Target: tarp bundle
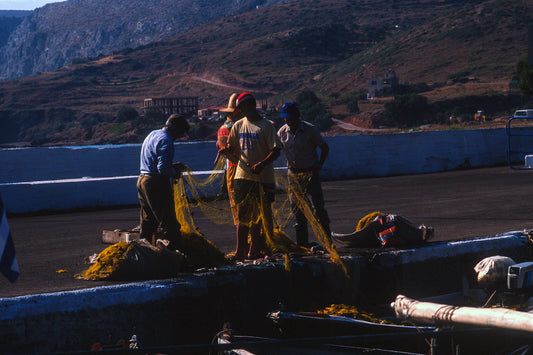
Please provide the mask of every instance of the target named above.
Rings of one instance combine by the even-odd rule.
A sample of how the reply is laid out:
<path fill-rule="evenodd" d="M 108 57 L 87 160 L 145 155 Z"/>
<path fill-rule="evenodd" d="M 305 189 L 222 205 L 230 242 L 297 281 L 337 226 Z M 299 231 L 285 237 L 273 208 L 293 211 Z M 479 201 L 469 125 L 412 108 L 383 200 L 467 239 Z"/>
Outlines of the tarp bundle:
<path fill-rule="evenodd" d="M 394 214 L 385 214 L 377 211 L 369 214 L 364 217 L 358 222 L 356 231 L 349 234 L 332 233 L 332 237 L 339 242 L 348 247 L 376 248 L 379 247 L 399 247 L 420 245 L 435 236 L 433 228 L 422 225 L 417 226 L 407 218 Z"/>

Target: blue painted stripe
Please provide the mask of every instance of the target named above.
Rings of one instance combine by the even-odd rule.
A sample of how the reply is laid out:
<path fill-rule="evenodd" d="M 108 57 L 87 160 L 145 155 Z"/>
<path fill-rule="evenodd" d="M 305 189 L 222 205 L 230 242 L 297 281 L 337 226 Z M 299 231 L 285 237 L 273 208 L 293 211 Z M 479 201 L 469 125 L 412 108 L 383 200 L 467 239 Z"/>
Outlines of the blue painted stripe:
<path fill-rule="evenodd" d="M 11 282 L 15 282 L 19 275 L 20 274 L 16 258 L 14 245 L 10 230 L 8 224 L 5 211 L 3 202 L 0 195 L 0 214 L 1 218 L 0 223 L 0 272 L 6 276 Z"/>

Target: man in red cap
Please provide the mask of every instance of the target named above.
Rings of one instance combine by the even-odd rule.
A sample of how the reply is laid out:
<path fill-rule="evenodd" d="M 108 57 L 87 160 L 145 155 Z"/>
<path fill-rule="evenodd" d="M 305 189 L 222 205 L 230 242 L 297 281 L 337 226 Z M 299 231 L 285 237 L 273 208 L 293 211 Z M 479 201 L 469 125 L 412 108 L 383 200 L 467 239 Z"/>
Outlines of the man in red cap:
<path fill-rule="evenodd" d="M 271 239 L 273 235 L 273 222 L 272 205 L 275 194 L 275 183 L 273 161 L 279 157 L 281 149 L 281 143 L 278 138 L 276 130 L 270 122 L 260 116 L 256 109 L 256 100 L 251 94 L 246 92 L 238 95 L 234 116 L 243 117 L 234 124 L 229 134 L 227 147 L 220 150 L 220 154 L 225 154 L 232 162 L 238 164 L 234 182 L 235 198 L 238 216 L 237 233 L 237 244 L 234 259 L 238 261 L 246 258 L 253 259 L 259 257 L 261 252 L 266 252 L 265 238 L 261 236 L 261 228 Z M 248 249 L 247 240 L 249 232 L 251 236 L 251 242 Z"/>

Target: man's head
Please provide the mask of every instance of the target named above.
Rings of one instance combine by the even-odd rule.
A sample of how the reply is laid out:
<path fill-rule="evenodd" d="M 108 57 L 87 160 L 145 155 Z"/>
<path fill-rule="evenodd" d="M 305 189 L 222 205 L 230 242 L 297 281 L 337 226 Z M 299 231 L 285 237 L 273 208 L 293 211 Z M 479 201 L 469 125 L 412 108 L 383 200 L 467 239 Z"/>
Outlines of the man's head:
<path fill-rule="evenodd" d="M 286 102 L 282 107 L 281 113 L 281 117 L 284 119 L 288 126 L 292 129 L 297 128 L 300 122 L 300 113 L 297 104 L 293 102 Z"/>
<path fill-rule="evenodd" d="M 244 116 L 248 117 L 252 115 L 256 114 L 256 101 L 252 94 L 245 92 L 237 96 L 236 104 L 236 108 L 234 112 L 234 116 Z"/>
<path fill-rule="evenodd" d="M 170 115 L 165 124 L 165 129 L 168 130 L 171 135 L 173 140 L 175 140 L 181 137 L 189 131 L 189 125 L 186 119 L 182 115 L 177 114 Z"/>

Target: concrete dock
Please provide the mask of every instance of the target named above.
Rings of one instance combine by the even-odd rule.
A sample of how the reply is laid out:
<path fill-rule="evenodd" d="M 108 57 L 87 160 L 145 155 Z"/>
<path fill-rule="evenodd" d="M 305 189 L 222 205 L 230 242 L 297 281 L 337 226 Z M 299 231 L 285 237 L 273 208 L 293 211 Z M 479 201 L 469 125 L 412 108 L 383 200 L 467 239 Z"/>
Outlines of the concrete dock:
<path fill-rule="evenodd" d="M 129 228 L 138 222 L 138 208 L 80 211 L 49 215 L 13 215 L 9 219 L 22 275 L 15 284 L 0 279 L 0 348 L 6 353 L 89 350 L 93 342 L 105 340 L 110 335 L 115 339 L 129 337 L 135 331 L 143 346 L 173 344 L 208 343 L 226 320 L 241 330 L 266 327 L 265 314 L 282 304 L 292 310 L 311 310 L 333 303 L 364 303 L 371 298 L 377 302 L 388 303 L 400 292 L 414 298 L 455 291 L 462 286 L 463 275 L 472 281 L 474 264 L 489 255 L 507 255 L 519 262 L 533 260 L 529 243 L 523 231 L 532 228 L 533 199 L 529 199 L 531 172 L 497 167 L 430 174 L 324 182 L 326 204 L 332 220 L 332 230 L 339 232 L 352 232 L 359 218 L 375 210 L 398 214 L 435 228 L 437 238 L 423 248 L 391 250 L 338 249 L 350 273 L 350 278 L 343 277 L 336 266 L 325 256 L 295 258 L 288 273 L 282 260 L 267 264 L 225 267 L 181 275 L 176 279 L 141 282 L 95 282 L 76 280 L 73 275 L 85 269 L 83 258 L 106 248 L 100 242 L 102 229 Z M 234 227 L 215 225 L 198 215 L 199 229 L 225 253 L 234 248 Z"/>

